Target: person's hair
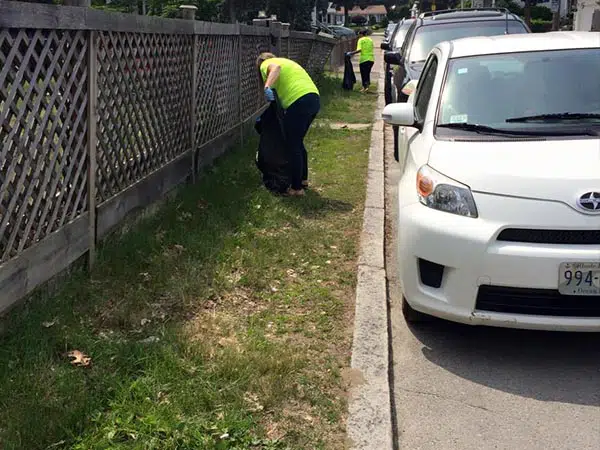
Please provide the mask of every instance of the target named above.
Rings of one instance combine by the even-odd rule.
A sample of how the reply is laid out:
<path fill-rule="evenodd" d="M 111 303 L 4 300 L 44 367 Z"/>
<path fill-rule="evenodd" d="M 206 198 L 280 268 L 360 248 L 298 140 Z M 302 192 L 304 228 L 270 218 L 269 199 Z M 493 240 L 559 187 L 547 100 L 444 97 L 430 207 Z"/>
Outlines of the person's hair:
<path fill-rule="evenodd" d="M 263 62 L 269 59 L 272 59 L 276 57 L 273 53 L 267 52 L 262 52 L 257 58 L 256 64 L 258 69 L 260 70 L 260 68 Z"/>
<path fill-rule="evenodd" d="M 261 84 L 261 86 L 264 82 L 261 71 L 260 69 L 263 62 L 265 61 L 276 57 L 273 53 L 269 52 L 262 52 L 257 58 L 256 63 L 258 78 Z"/>

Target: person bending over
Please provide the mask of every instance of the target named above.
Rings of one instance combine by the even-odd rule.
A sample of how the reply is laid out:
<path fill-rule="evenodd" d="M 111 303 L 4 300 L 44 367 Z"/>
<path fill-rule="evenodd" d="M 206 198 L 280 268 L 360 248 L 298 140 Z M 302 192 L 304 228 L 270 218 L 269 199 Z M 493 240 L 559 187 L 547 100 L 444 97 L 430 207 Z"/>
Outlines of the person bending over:
<path fill-rule="evenodd" d="M 264 87 L 265 98 L 269 103 L 275 100 L 273 89 L 277 92 L 282 107 L 285 111 L 283 122 L 283 126 L 289 150 L 290 159 L 289 164 L 290 168 L 291 186 L 287 193 L 293 196 L 304 196 L 304 188 L 308 186 L 308 162 L 307 151 L 304 144 L 304 139 L 311 125 L 320 109 L 320 94 L 318 89 L 308 73 L 297 63 L 289 59 L 276 57 L 273 53 L 261 53 L 257 60 L 257 64 Z"/>

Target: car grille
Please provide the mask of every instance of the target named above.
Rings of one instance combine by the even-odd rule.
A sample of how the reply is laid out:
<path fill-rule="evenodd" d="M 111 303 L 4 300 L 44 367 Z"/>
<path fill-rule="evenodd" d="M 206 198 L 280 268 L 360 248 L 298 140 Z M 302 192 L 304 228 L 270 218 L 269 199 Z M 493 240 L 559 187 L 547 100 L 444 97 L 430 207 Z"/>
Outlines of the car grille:
<path fill-rule="evenodd" d="M 482 285 L 479 289 L 476 304 L 476 309 L 482 311 L 531 315 L 574 317 L 600 317 L 600 296 L 576 296 L 562 295 L 558 290 L 519 288 Z"/>
<path fill-rule="evenodd" d="M 550 230 L 528 229 L 510 228 L 502 231 L 496 239 L 500 241 L 529 243 L 548 244 L 581 245 L 600 245 L 600 230 Z"/>

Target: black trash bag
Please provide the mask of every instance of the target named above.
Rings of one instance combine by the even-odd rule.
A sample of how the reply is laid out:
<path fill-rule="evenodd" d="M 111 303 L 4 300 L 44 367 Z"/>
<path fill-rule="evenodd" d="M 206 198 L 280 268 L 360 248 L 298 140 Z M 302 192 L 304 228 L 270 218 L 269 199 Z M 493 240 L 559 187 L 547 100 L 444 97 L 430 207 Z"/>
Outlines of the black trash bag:
<path fill-rule="evenodd" d="M 266 188 L 272 192 L 279 194 L 285 193 L 291 185 L 288 154 L 283 126 L 283 111 L 278 101 L 271 103 L 268 108 L 257 120 L 255 124 L 255 129 L 260 136 L 259 146 L 256 156 L 256 165 L 262 174 L 263 182 Z"/>
<path fill-rule="evenodd" d="M 353 90 L 356 82 L 356 77 L 354 71 L 353 65 L 352 64 L 351 55 L 345 55 L 345 67 L 342 87 L 346 90 Z"/>

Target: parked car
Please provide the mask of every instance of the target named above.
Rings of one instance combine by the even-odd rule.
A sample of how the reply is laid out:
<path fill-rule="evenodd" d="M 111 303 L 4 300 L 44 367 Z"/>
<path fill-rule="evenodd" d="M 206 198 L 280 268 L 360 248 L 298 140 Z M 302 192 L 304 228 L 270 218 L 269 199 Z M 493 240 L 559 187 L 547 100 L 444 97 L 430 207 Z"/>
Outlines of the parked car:
<path fill-rule="evenodd" d="M 394 46 L 391 51 L 386 53 L 384 57 L 386 65 L 395 66 L 394 74 L 385 76 L 386 103 L 405 102 L 417 83 L 424 66 L 425 59 L 430 51 L 438 42 L 461 38 L 463 37 L 531 33 L 521 18 L 503 8 L 480 8 L 478 9 L 445 10 L 422 13 L 411 25 L 401 46 Z M 398 154 L 397 143 L 398 129 L 394 128 L 394 155 L 396 159 Z"/>
<path fill-rule="evenodd" d="M 384 32 L 384 42 L 387 41 L 389 41 L 389 36 L 390 38 L 397 25 L 397 24 L 392 22 L 390 23 L 389 23 Z"/>
<path fill-rule="evenodd" d="M 556 32 L 552 33 L 467 38 L 436 44 L 426 60 L 418 86 L 406 102 L 387 105 L 383 112 L 384 121 L 400 127 L 401 177 L 398 188 L 398 250 L 404 314 L 408 321 L 418 321 L 430 315 L 464 324 L 547 330 L 600 331 L 600 32 Z"/>
<path fill-rule="evenodd" d="M 399 23 L 398 23 L 388 41 L 383 41 L 380 47 L 384 50 L 389 50 L 393 48 L 400 49 L 410 28 L 415 19 L 404 19 Z M 392 96 L 393 80 L 392 82 L 393 76 L 392 66 L 386 62 L 385 64 L 385 76 L 384 91 L 386 104 L 390 103 L 397 97 Z"/>
<path fill-rule="evenodd" d="M 357 33 L 353 30 L 349 28 L 343 26 L 339 26 L 331 25 L 327 27 L 332 30 L 336 36 L 346 36 L 355 37 Z"/>

